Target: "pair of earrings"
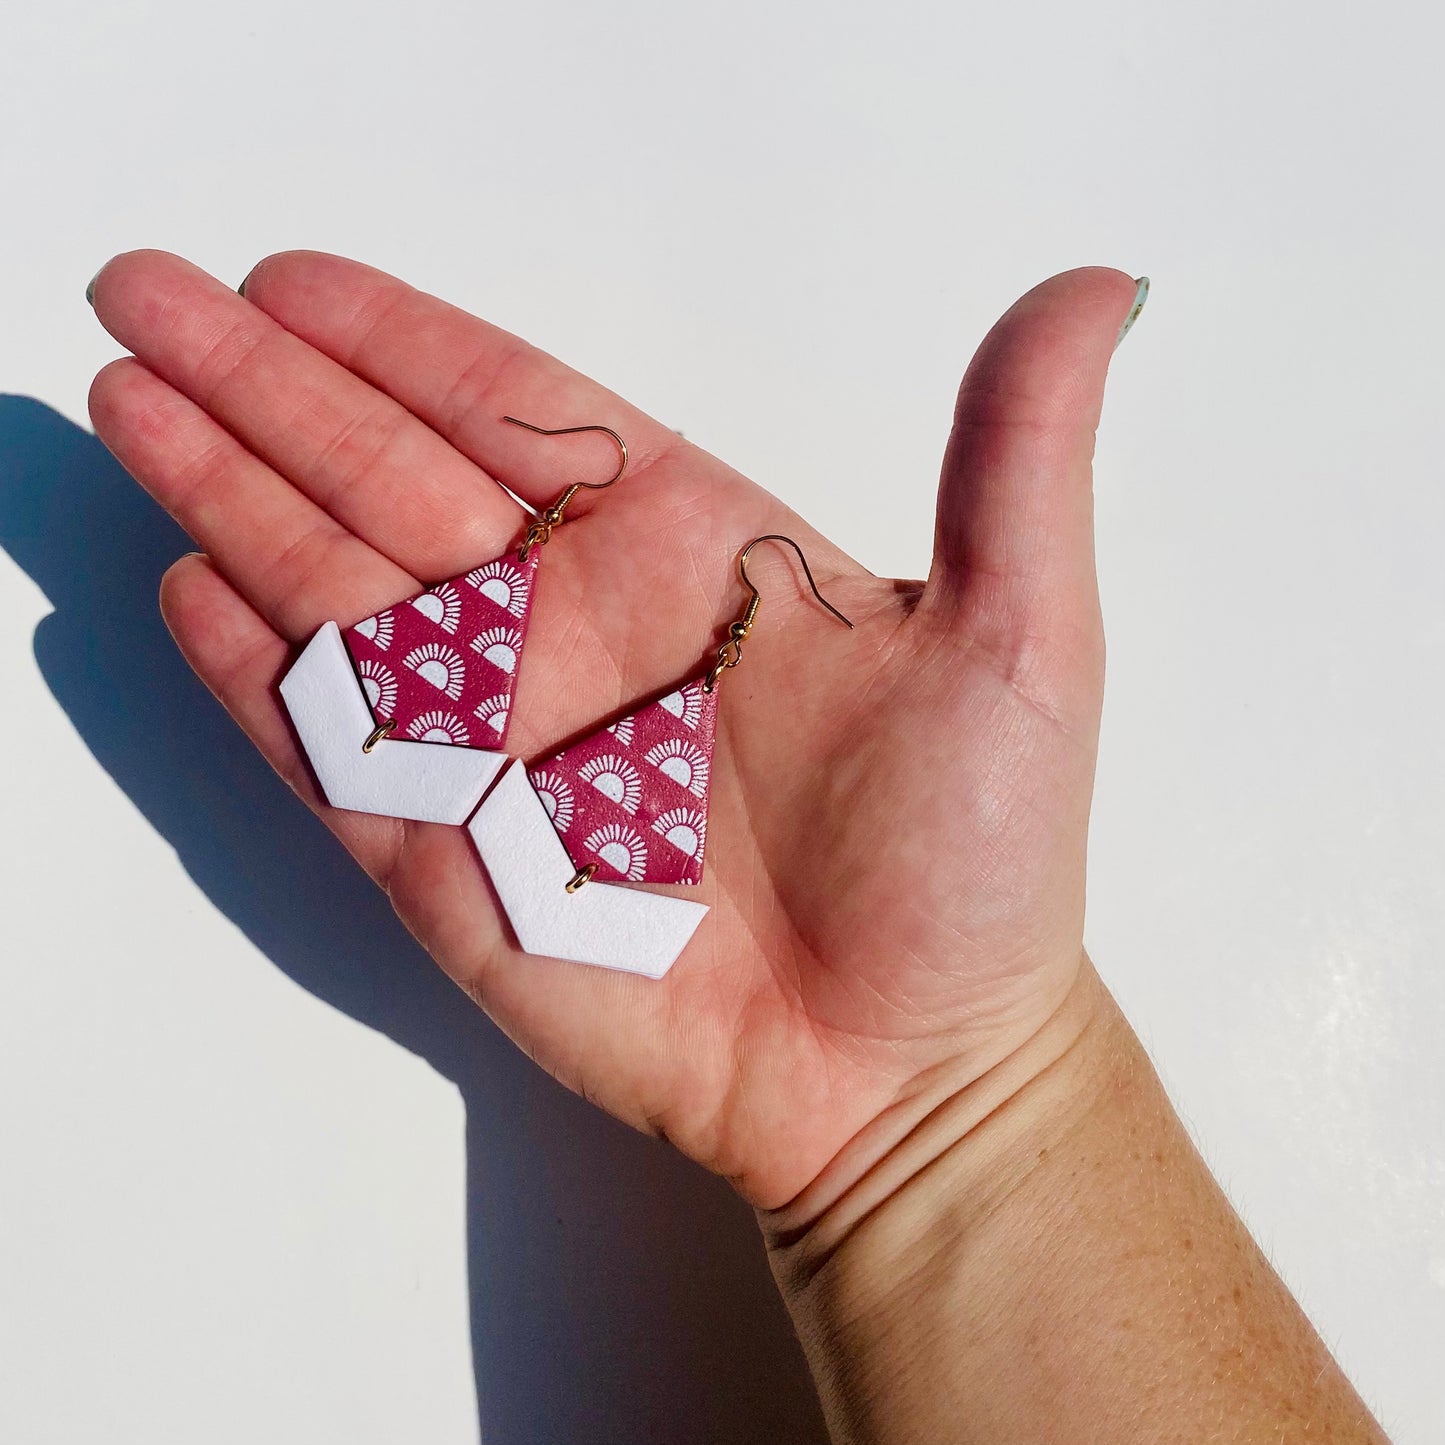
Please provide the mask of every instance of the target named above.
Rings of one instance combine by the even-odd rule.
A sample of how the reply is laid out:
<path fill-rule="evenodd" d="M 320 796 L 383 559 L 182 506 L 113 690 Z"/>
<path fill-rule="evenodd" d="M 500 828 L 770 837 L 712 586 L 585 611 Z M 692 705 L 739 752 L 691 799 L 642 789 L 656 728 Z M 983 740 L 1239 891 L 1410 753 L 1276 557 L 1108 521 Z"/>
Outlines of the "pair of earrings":
<path fill-rule="evenodd" d="M 750 598 L 706 672 L 531 767 L 513 763 L 504 746 L 543 548 L 580 490 L 603 490 L 621 479 L 629 462 L 626 442 L 608 426 L 593 425 L 548 429 L 508 416 L 502 420 L 548 436 L 603 432 L 619 447 L 619 466 L 606 482 L 572 484 L 531 522 L 518 547 L 343 630 L 333 621 L 322 626 L 282 680 L 280 693 L 328 803 L 343 809 L 467 826 L 523 951 L 660 977 L 686 946 L 707 908 L 683 898 L 641 891 L 624 884 L 697 884 L 702 875 L 720 679 L 740 662 L 762 600 L 746 571 L 751 549 L 764 541 L 784 542 L 796 551 L 816 600 L 851 629 L 852 623 L 821 596 L 799 544 L 777 533 L 752 539 L 739 554 L 739 572 Z"/>

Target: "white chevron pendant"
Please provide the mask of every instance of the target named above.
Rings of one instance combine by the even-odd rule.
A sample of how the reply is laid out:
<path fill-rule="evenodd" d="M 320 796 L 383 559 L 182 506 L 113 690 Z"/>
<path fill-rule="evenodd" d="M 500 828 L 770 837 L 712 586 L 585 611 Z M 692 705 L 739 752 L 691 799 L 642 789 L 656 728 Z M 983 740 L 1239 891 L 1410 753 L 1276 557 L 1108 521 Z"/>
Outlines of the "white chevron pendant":
<path fill-rule="evenodd" d="M 570 894 L 566 888 L 577 872 L 522 764 L 508 769 L 467 825 L 521 946 L 525 952 L 661 978 L 679 956 L 707 912 L 707 904 L 594 880 Z"/>
<path fill-rule="evenodd" d="M 326 799 L 333 807 L 400 818 L 462 825 L 508 759 L 504 753 L 440 743 L 383 739 L 368 753 L 361 748 L 377 726 L 335 621 L 321 627 L 279 685 L 281 695 Z"/>

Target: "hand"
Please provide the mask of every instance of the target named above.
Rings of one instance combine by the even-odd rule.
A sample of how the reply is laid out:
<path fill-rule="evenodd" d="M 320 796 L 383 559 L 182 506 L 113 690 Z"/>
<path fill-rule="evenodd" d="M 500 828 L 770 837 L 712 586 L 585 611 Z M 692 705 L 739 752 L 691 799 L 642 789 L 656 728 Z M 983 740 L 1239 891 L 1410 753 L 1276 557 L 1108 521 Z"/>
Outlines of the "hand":
<path fill-rule="evenodd" d="M 1109 358 L 1136 291 L 1127 275 L 1098 268 L 1062 274 L 1022 298 L 987 338 L 966 375 L 942 472 L 933 567 L 926 583 L 875 579 L 765 491 L 605 390 L 516 338 L 363 265 L 311 252 L 264 260 L 239 295 L 175 256 L 141 251 L 113 259 L 95 279 L 92 300 L 101 323 L 131 353 L 95 378 L 90 409 L 99 437 L 203 548 L 165 574 L 160 604 L 185 657 L 286 780 L 326 821 L 446 971 L 544 1068 L 627 1122 L 665 1136 L 765 1209 L 792 1201 L 833 1161 L 827 1195 L 839 1193 L 929 1109 L 1034 1038 L 1080 980 L 1086 839 L 1104 652 L 1091 554 L 1091 452 Z M 798 539 L 825 595 L 857 624 L 850 633 L 811 601 L 790 552 L 760 547 L 751 568 L 765 602 L 743 665 L 723 678 L 705 878 L 695 895 L 713 908 L 674 969 L 659 982 L 518 953 L 465 830 L 332 811 L 319 796 L 277 699 L 276 684 L 301 644 L 328 618 L 345 624 L 499 554 L 521 537 L 525 514 L 492 479 L 541 507 L 570 482 L 608 475 L 615 457 L 605 437 L 542 438 L 501 423 L 506 412 L 549 427 L 604 422 L 627 438 L 634 461 L 616 489 L 577 502 L 544 555 L 507 748 L 528 758 L 703 669 L 743 599 L 733 559 L 752 536 L 779 531 Z"/>

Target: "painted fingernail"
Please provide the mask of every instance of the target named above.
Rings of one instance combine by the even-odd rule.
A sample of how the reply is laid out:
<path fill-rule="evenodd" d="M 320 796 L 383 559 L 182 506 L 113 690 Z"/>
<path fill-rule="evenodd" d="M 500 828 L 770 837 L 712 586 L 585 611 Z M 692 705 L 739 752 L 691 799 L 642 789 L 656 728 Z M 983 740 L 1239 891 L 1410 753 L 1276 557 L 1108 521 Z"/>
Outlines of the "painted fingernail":
<path fill-rule="evenodd" d="M 1142 312 L 1149 296 L 1150 281 L 1147 275 L 1136 279 L 1136 294 L 1130 310 L 1118 333 L 1115 344 L 1116 349 L 1129 332 Z"/>
<path fill-rule="evenodd" d="M 85 290 L 85 298 L 87 302 L 93 309 L 94 305 L 94 293 L 96 282 L 101 271 L 97 271 L 88 283 Z"/>
<path fill-rule="evenodd" d="M 254 274 L 256 267 L 253 267 L 242 280 L 237 288 L 237 292 L 243 299 L 245 296 L 246 287 Z"/>

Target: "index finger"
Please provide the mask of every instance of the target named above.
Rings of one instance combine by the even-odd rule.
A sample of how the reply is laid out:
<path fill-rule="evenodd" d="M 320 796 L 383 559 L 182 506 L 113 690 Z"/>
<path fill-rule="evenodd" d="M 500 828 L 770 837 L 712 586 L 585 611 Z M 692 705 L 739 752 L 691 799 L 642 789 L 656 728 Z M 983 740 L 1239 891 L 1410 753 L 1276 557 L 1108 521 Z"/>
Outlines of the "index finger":
<path fill-rule="evenodd" d="M 342 257 L 314 251 L 290 251 L 260 261 L 243 283 L 244 296 L 286 329 L 397 400 L 490 474 L 534 506 L 546 505 L 567 485 L 606 478 L 616 466 L 615 450 L 605 436 L 541 439 L 502 422 L 507 413 L 548 428 L 599 422 L 617 430 L 629 444 L 631 476 L 684 445 L 679 435 L 594 381 L 510 333 L 376 269 Z"/>

